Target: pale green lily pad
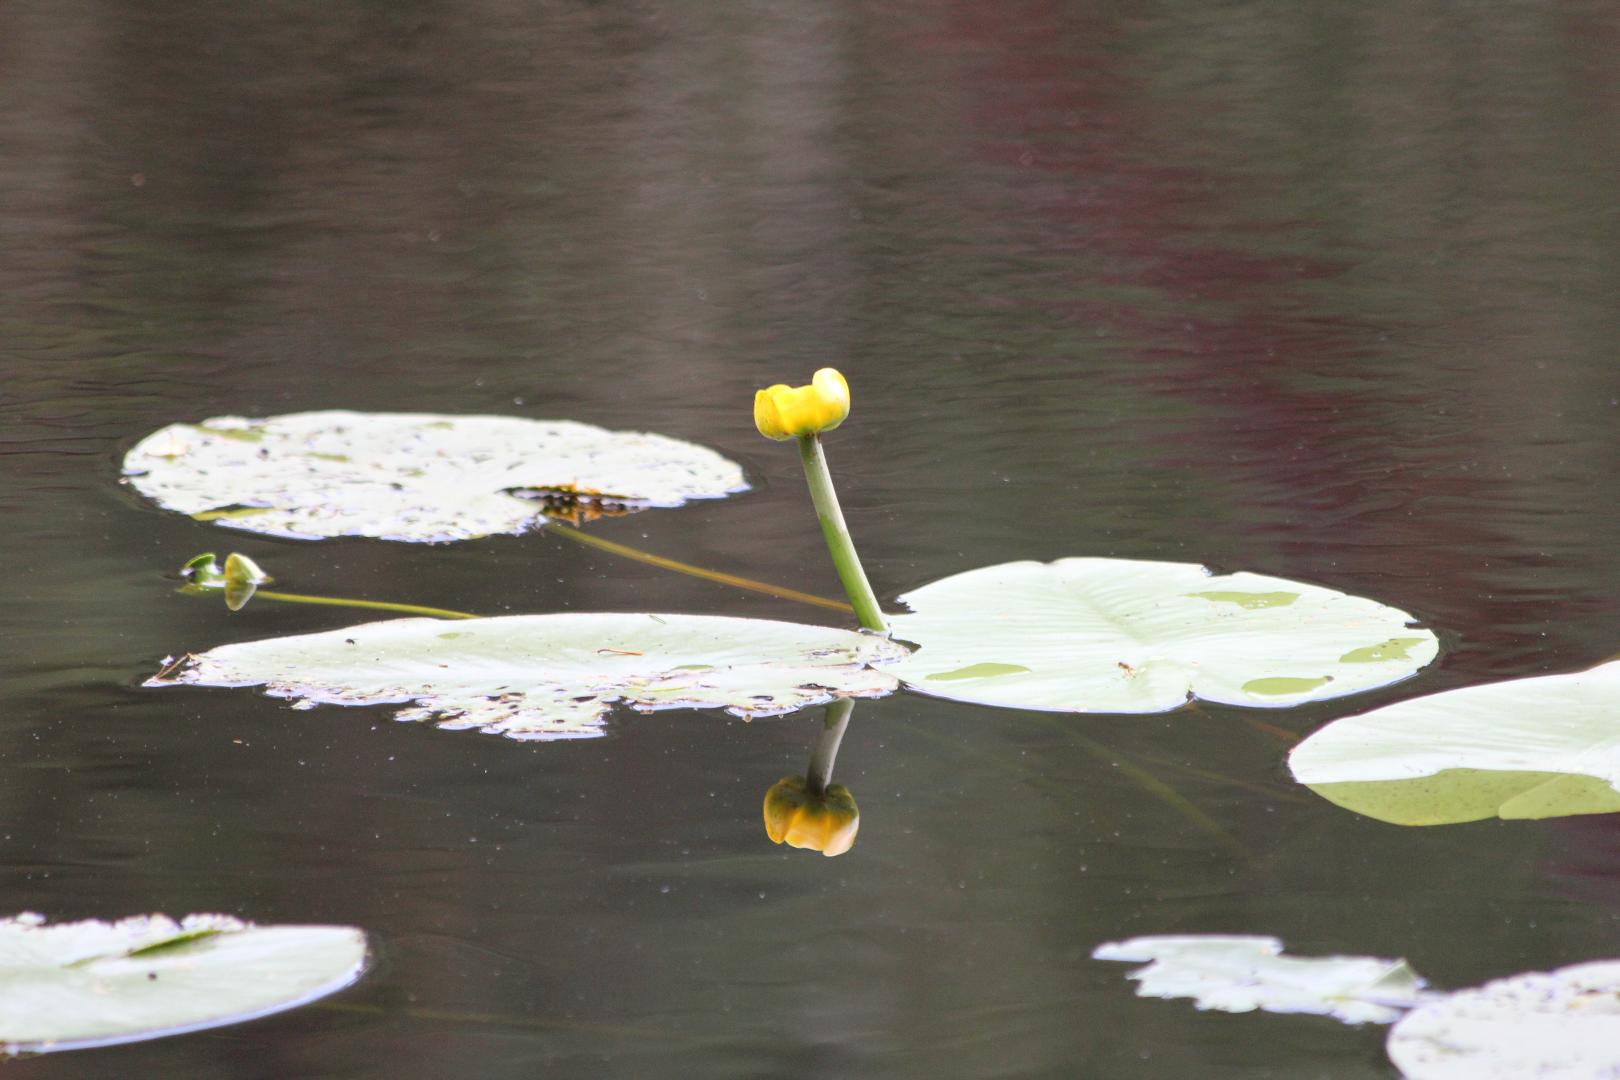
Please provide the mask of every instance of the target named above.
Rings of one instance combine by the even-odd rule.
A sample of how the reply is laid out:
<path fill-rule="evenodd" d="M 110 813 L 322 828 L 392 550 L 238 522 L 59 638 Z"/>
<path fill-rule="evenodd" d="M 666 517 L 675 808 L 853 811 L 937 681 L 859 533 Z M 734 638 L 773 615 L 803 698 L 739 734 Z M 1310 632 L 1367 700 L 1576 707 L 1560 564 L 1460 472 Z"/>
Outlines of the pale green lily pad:
<path fill-rule="evenodd" d="M 1199 1009 L 1322 1014 L 1350 1023 L 1394 1023 L 1385 1045 L 1390 1059 L 1408 1080 L 1612 1080 L 1620 1075 L 1620 959 L 1589 962 L 1546 973 L 1525 973 L 1456 992 L 1429 991 L 1405 961 L 1358 957 L 1297 958 L 1285 955 L 1277 938 L 1244 936 L 1188 935 L 1140 937 L 1097 947 L 1094 958 L 1149 964 L 1128 976 L 1138 982 L 1138 996 L 1193 999 Z"/>
<path fill-rule="evenodd" d="M 877 696 L 894 691 L 897 682 L 869 665 L 897 660 L 904 648 L 878 635 L 774 621 L 710 616 L 584 613 L 513 616 L 453 622 L 422 618 L 374 622 L 341 630 L 222 646 L 167 666 L 144 685 L 263 686 L 268 694 L 296 699 L 299 706 L 401 704 L 400 720 L 436 720 L 440 725 L 539 740 L 591 737 L 604 734 L 604 718 L 614 702 L 638 709 L 711 708 L 746 717 L 777 715 L 843 697 Z"/>
<path fill-rule="evenodd" d="M 891 618 L 893 636 L 920 646 L 917 652 L 883 668 L 923 694 L 1013 708 L 1099 713 L 1149 713 L 1175 709 L 1193 698 L 1246 706 L 1281 707 L 1357 693 L 1405 679 L 1437 656 L 1438 640 L 1403 611 L 1327 588 L 1249 573 L 1215 575 L 1196 564 L 1071 557 L 1051 563 L 1012 562 L 969 571 L 924 586 L 898 598 L 913 610 Z"/>
<path fill-rule="evenodd" d="M 1093 953 L 1094 959 L 1145 963 L 1149 966 L 1128 973 L 1141 997 L 1192 998 L 1197 1008 L 1230 1012 L 1263 1011 L 1328 1015 L 1351 1024 L 1392 1022 L 1424 998 L 1423 981 L 1404 960 L 1338 956 L 1303 958 L 1284 955 L 1282 943 L 1276 938 L 1257 936 L 1188 935 L 1140 937 L 1101 945 Z"/>
<path fill-rule="evenodd" d="M 1295 778 L 1330 801 L 1365 816 L 1401 825 L 1451 824 L 1498 816 L 1510 820 L 1620 811 L 1620 662 L 1610 662 L 1586 671 L 1479 685 L 1403 701 L 1328 724 L 1295 747 L 1288 761 Z"/>
<path fill-rule="evenodd" d="M 178 922 L 157 914 L 111 922 L 93 921 L 48 925 L 36 914 L 0 919 L 0 1046 L 11 1054 L 87 1048 L 194 1031 L 244 1021 L 305 1004 L 352 984 L 366 965 L 366 940 L 361 930 L 338 926 L 257 926 L 223 915 L 192 915 Z"/>
<path fill-rule="evenodd" d="M 1520 974 L 1447 995 L 1413 1010 L 1391 1030 L 1385 1048 L 1391 1060 L 1409 1080 L 1609 1080 L 1620 1075 L 1620 960 L 1583 963 L 1548 973 Z"/>
<path fill-rule="evenodd" d="M 655 434 L 611 431 L 583 423 L 502 417 L 322 411 L 255 419 L 228 416 L 166 427 L 142 439 L 124 458 L 125 481 L 160 506 L 229 528 L 294 539 L 364 536 L 412 542 L 438 542 L 528 531 L 541 525 L 548 511 L 587 516 L 651 507 L 673 507 L 693 499 L 721 497 L 747 488 L 739 465 L 706 448 Z"/>

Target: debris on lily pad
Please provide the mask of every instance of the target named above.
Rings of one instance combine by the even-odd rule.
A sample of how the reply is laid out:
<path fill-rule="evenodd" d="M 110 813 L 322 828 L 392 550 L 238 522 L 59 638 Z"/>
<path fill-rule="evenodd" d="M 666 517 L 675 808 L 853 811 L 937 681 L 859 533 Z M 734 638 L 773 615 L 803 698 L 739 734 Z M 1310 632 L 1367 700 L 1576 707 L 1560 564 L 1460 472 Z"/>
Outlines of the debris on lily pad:
<path fill-rule="evenodd" d="M 1400 825 L 1450 824 L 1487 818 L 1530 819 L 1620 811 L 1620 660 L 1585 671 L 1483 684 L 1405 700 L 1327 724 L 1297 745 L 1288 758 L 1293 777 L 1333 803 L 1365 816 Z"/>
<path fill-rule="evenodd" d="M 1423 981 L 1404 960 L 1341 956 L 1297 957 L 1285 955 L 1277 938 L 1256 936 L 1187 935 L 1183 936 L 1148 936 L 1100 945 L 1093 953 L 1094 959 L 1147 963 L 1127 976 L 1138 983 L 1139 997 L 1192 998 L 1198 1008 L 1232 1012 L 1312 1013 L 1330 1016 L 1348 1023 L 1391 1023 L 1424 998 Z"/>
<path fill-rule="evenodd" d="M 1549 973 L 1524 973 L 1446 995 L 1410 1012 L 1391 1030 L 1385 1048 L 1391 1060 L 1409 1080 L 1596 1080 L 1620 1077 L 1620 959 L 1569 966 Z"/>
<path fill-rule="evenodd" d="M 870 665 L 897 660 L 905 649 L 879 635 L 768 620 L 671 614 L 562 614 L 512 616 L 453 622 L 424 618 L 382 621 L 326 632 L 221 646 L 168 665 L 144 685 L 263 686 L 267 694 L 295 699 L 297 704 L 400 705 L 398 720 L 436 720 L 440 726 L 542 740 L 594 737 L 604 734 L 605 717 L 615 702 L 643 711 L 674 708 L 721 709 L 743 718 L 777 715 L 840 698 L 880 696 L 896 690 L 897 682 Z"/>
<path fill-rule="evenodd" d="M 81 1049 L 184 1033 L 249 1020 L 308 1003 L 353 984 L 366 966 L 366 937 L 359 929 L 337 925 L 256 926 L 225 915 L 192 915 L 178 921 L 156 914 L 110 922 L 92 921 L 49 924 L 39 915 L 27 913 L 0 920 L 0 1048 L 11 1054 Z"/>
<path fill-rule="evenodd" d="M 1050 563 L 1012 562 L 971 570 L 923 586 L 898 598 L 913 610 L 890 620 L 894 637 L 918 645 L 917 652 L 883 668 L 915 691 L 955 700 L 1023 709 L 1098 713 L 1148 713 L 1172 710 L 1194 699 L 1246 706 L 1280 707 L 1350 695 L 1405 679 L 1436 658 L 1439 641 L 1406 611 L 1323 587 L 1250 573 L 1216 575 L 1197 564 L 1071 557 Z"/>
<path fill-rule="evenodd" d="M 414 542 L 442 542 L 529 531 L 553 515 L 575 520 L 724 496 L 747 488 L 740 466 L 704 447 L 656 434 L 610 430 L 571 421 L 540 421 L 514 417 L 320 411 L 254 419 L 230 416 L 170 425 L 142 439 L 124 458 L 125 481 L 160 506 L 229 528 L 298 540 L 359 536 Z"/>

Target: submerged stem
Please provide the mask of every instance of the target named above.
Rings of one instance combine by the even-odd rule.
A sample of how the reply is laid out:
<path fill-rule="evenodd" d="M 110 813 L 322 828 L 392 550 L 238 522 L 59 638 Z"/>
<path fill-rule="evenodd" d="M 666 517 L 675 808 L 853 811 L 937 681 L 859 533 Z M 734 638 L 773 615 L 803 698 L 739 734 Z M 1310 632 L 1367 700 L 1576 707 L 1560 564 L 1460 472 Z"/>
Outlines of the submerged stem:
<path fill-rule="evenodd" d="M 880 632 L 887 632 L 887 624 L 855 550 L 836 495 L 818 434 L 809 434 L 798 437 L 800 452 L 812 498 L 830 554 L 857 617 L 864 628 Z"/>
<path fill-rule="evenodd" d="M 1082 749 L 1095 758 L 1118 769 L 1142 789 L 1185 817 L 1197 827 L 1215 839 L 1230 854 L 1239 858 L 1250 858 L 1250 853 L 1217 822 L 1169 784 L 1132 762 L 1116 749 L 1108 748 L 1084 736 L 1069 731 L 1070 736 Z"/>
<path fill-rule="evenodd" d="M 256 598 L 306 604 L 347 607 L 386 611 L 448 619 L 476 619 L 482 617 L 475 614 L 426 606 L 382 601 L 373 601 L 289 593 L 267 590 L 258 590 L 253 594 Z"/>
<path fill-rule="evenodd" d="M 772 596 L 848 613 L 853 610 L 847 603 L 736 575 L 712 570 L 671 559 L 597 537 L 574 527 L 556 524 L 554 520 L 547 527 L 547 533 L 566 537 L 570 540 L 638 561 L 703 579 L 764 593 Z"/>

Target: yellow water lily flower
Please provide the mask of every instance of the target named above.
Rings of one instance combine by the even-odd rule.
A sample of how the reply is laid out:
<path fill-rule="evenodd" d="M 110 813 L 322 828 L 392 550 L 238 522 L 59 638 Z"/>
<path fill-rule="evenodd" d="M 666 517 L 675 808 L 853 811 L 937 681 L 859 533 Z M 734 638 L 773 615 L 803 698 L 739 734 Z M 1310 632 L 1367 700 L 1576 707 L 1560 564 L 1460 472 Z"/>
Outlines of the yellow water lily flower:
<path fill-rule="evenodd" d="M 805 776 L 788 776 L 779 781 L 768 790 L 764 803 L 764 821 L 768 836 L 775 843 L 786 843 L 793 847 L 820 851 L 829 858 L 847 852 L 855 841 L 859 826 L 859 810 L 852 794 L 844 785 L 832 784 L 820 795 L 810 793 Z"/>
<path fill-rule="evenodd" d="M 781 383 L 756 392 L 754 415 L 758 430 L 768 438 L 783 440 L 834 429 L 848 416 L 850 405 L 849 389 L 844 377 L 834 368 L 823 368 L 814 373 L 811 385 L 794 388 Z"/>

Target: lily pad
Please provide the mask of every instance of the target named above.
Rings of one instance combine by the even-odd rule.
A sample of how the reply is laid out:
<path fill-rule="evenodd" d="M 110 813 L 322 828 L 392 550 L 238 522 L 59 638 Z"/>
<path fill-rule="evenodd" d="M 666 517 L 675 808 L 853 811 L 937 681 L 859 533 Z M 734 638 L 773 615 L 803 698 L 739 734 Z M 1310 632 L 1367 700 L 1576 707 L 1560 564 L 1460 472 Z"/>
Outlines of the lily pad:
<path fill-rule="evenodd" d="M 1284 955 L 1280 940 L 1259 936 L 1188 935 L 1140 937 L 1101 945 L 1092 953 L 1095 959 L 1148 963 L 1127 976 L 1138 982 L 1138 996 L 1166 998 L 1193 998 L 1198 1008 L 1232 1012 L 1263 1011 L 1328 1015 L 1351 1024 L 1392 1022 L 1424 998 L 1422 979 L 1402 960 L 1339 956 L 1302 958 Z"/>
<path fill-rule="evenodd" d="M 1357 693 L 1405 679 L 1437 656 L 1438 640 L 1403 611 L 1327 588 L 1249 573 L 1216 575 L 1196 564 L 1071 557 L 1051 563 L 1013 562 L 973 570 L 934 582 L 898 598 L 913 609 L 890 620 L 894 636 L 919 645 L 918 651 L 882 668 L 919 692 L 957 700 L 1015 708 L 1096 713 L 1151 713 L 1175 709 L 1193 698 L 1244 706 L 1281 707 Z"/>
<path fill-rule="evenodd" d="M 757 619 L 667 614 L 568 614 L 505 616 L 458 622 L 421 618 L 375 622 L 341 630 L 222 646 L 169 665 L 144 685 L 264 686 L 268 694 L 297 699 L 300 706 L 406 704 L 396 715 L 401 720 L 436 720 L 440 725 L 539 740 L 591 737 L 604 734 L 604 717 L 614 702 L 640 709 L 721 708 L 744 718 L 780 714 L 843 697 L 878 696 L 896 689 L 896 681 L 868 665 L 896 660 L 905 650 L 879 635 Z"/>
<path fill-rule="evenodd" d="M 366 957 L 366 939 L 360 930 L 337 926 L 256 926 L 222 915 L 191 915 L 178 922 L 156 914 L 113 922 L 91 921 L 48 925 L 36 914 L 0 919 L 0 1046 L 10 1054 L 86 1048 L 183 1033 L 244 1021 L 302 1005 L 346 987 L 360 976 Z"/>
<path fill-rule="evenodd" d="M 1447 995 L 1412 1011 L 1391 1030 L 1385 1047 L 1389 1057 L 1409 1080 L 1591 1080 L 1620 1076 L 1620 960 L 1578 964 L 1549 973 L 1520 974 Z"/>
<path fill-rule="evenodd" d="M 411 542 L 441 542 L 528 531 L 541 525 L 549 513 L 577 518 L 651 507 L 673 507 L 692 499 L 720 497 L 747 488 L 739 465 L 706 448 L 656 434 L 610 431 L 583 423 L 502 417 L 322 411 L 255 419 L 230 416 L 165 427 L 141 440 L 124 458 L 125 481 L 158 505 L 229 528 L 294 539 L 364 536 Z"/>
<path fill-rule="evenodd" d="M 1493 817 L 1524 819 L 1620 811 L 1620 662 L 1610 662 L 1586 671 L 1479 685 L 1403 701 L 1328 724 L 1295 747 L 1288 761 L 1295 778 L 1335 804 L 1366 816 L 1401 825 L 1451 824 Z"/>
<path fill-rule="evenodd" d="M 1193 999 L 1200 1009 L 1319 1013 L 1350 1023 L 1394 1023 L 1385 1045 L 1390 1059 L 1408 1080 L 1609 1080 L 1620 1075 L 1620 959 L 1584 963 L 1548 973 L 1525 973 L 1457 992 L 1430 991 L 1404 961 L 1357 957 L 1294 958 L 1281 953 L 1281 942 L 1269 937 L 1192 935 L 1144 937 L 1099 946 L 1092 955 L 1098 959 L 1148 963 L 1128 976 L 1138 982 L 1138 996 Z"/>

